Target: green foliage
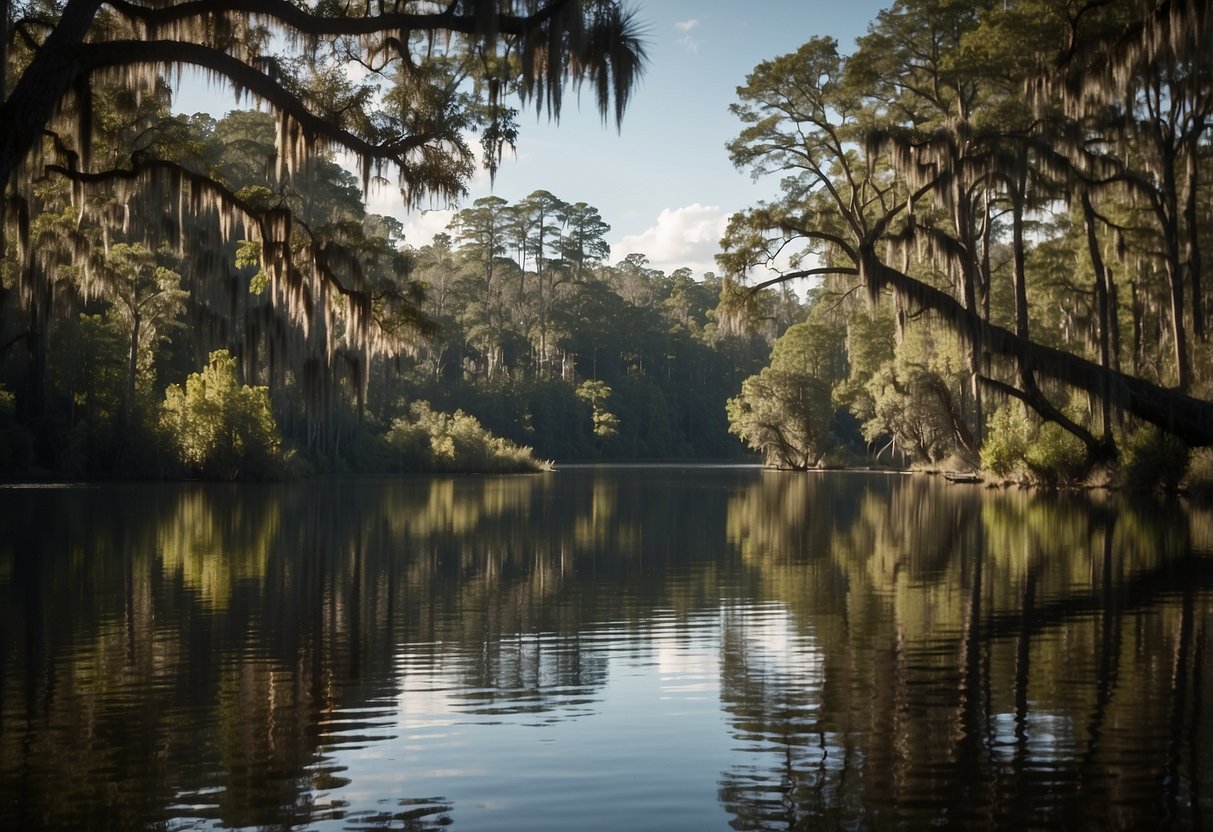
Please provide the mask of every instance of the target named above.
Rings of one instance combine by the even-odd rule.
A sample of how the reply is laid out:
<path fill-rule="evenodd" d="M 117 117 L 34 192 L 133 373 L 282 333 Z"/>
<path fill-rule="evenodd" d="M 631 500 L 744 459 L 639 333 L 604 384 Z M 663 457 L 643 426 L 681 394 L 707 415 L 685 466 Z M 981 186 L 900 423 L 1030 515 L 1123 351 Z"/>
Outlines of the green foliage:
<path fill-rule="evenodd" d="M 116 243 L 110 247 L 98 267 L 107 286 L 112 305 L 107 315 L 121 324 L 129 339 L 125 410 L 128 417 L 133 415 L 139 377 L 148 375 L 154 361 L 156 343 L 165 337 L 165 330 L 174 327 L 183 310 L 188 293 L 180 288 L 181 277 L 178 273 L 159 264 L 158 260 L 167 256 L 165 252 L 153 252 L 141 244 Z"/>
<path fill-rule="evenodd" d="M 867 443 L 879 447 L 878 454 L 887 448 L 901 453 L 905 459 L 920 463 L 936 463 L 967 452 L 957 436 L 968 429 L 964 414 L 966 382 L 955 338 L 920 322 L 906 328 L 891 357 L 872 370 L 859 391 L 854 375 L 847 388 L 853 413 L 863 421 L 862 430 Z M 868 345 L 867 361 L 877 358 L 881 351 Z M 879 319 L 891 325 L 891 318 L 883 316 Z M 872 326 L 865 329 L 872 335 Z"/>
<path fill-rule="evenodd" d="M 488 432 L 476 418 L 460 410 L 450 414 L 433 410 L 427 402 L 419 401 L 411 404 L 409 417 L 395 420 L 386 436 L 387 443 L 400 457 L 401 468 L 417 471 L 498 473 L 522 472 L 541 470 L 546 466 L 535 458 L 530 450 Z"/>
<path fill-rule="evenodd" d="M 849 410 L 862 425 L 876 418 L 874 390 L 870 383 L 876 374 L 893 359 L 895 351 L 894 324 L 888 304 L 881 304 L 870 309 L 862 308 L 853 311 L 847 318 L 846 354 L 849 360 L 849 374 L 834 387 L 833 396 L 836 404 Z M 885 434 L 878 428 L 873 432 L 877 438 Z"/>
<path fill-rule="evenodd" d="M 816 466 L 829 448 L 830 430 L 833 408 L 828 384 L 806 372 L 769 367 L 743 382 L 741 394 L 728 400 L 727 409 L 731 431 L 762 456 L 766 464 L 781 468 L 804 469 Z"/>
<path fill-rule="evenodd" d="M 50 358 L 49 383 L 53 400 L 67 405 L 65 413 L 56 417 L 63 420 L 55 445 L 55 458 L 51 461 L 56 471 L 73 478 L 112 474 L 120 436 L 129 347 L 124 326 L 109 315 L 83 313 L 60 323 L 57 348 Z"/>
<path fill-rule="evenodd" d="M 1124 487 L 1137 490 L 1152 490 L 1160 487 L 1171 492 L 1177 488 L 1187 472 L 1191 456 L 1190 449 L 1182 441 L 1152 425 L 1144 425 L 1127 434 L 1120 443 L 1120 480 Z"/>
<path fill-rule="evenodd" d="M 171 384 L 166 391 L 161 417 L 161 425 L 183 464 L 196 475 L 210 479 L 264 479 L 282 475 L 281 439 L 270 407 L 268 388 L 243 385 L 238 382 L 235 359 L 224 349 L 211 353 L 203 372 L 189 375 L 184 388 Z"/>
<path fill-rule="evenodd" d="M 576 391 L 576 395 L 590 404 L 592 409 L 593 433 L 598 439 L 606 439 L 618 435 L 619 421 L 618 417 L 606 408 L 606 403 L 612 393 L 611 388 L 600 380 L 589 380 L 581 384 Z"/>
<path fill-rule="evenodd" d="M 846 423 L 838 419 L 833 391 L 847 376 L 845 343 L 846 331 L 842 321 L 814 296 L 807 320 L 789 326 L 774 344 L 769 366 L 743 382 L 740 395 L 729 400 L 726 407 L 731 431 L 762 455 L 766 464 L 782 468 L 802 469 L 819 465 L 827 453 L 842 444 L 832 428 Z"/>
<path fill-rule="evenodd" d="M 986 435 L 981 451 L 981 463 L 983 468 L 1000 477 L 1011 476 L 1024 462 L 1028 447 L 1029 426 L 1023 415 L 1022 406 L 1008 402 L 999 407 L 991 416 L 988 422 Z"/>
<path fill-rule="evenodd" d="M 249 293 L 253 295 L 259 295 L 265 291 L 269 281 L 269 276 L 261 267 L 262 245 L 259 241 L 240 240 L 237 245 L 235 264 L 238 269 L 256 269 L 249 281 Z"/>
<path fill-rule="evenodd" d="M 1086 448 L 1079 439 L 1056 423 L 1049 422 L 1042 425 L 1025 453 L 1025 461 L 1035 477 L 1044 484 L 1054 486 L 1076 484 L 1088 471 Z"/>

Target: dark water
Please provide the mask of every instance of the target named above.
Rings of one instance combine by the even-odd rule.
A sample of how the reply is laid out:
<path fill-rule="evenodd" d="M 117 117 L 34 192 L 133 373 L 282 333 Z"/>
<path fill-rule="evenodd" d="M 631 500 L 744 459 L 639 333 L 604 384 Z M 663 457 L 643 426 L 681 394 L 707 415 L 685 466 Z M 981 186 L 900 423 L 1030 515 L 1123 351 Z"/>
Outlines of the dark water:
<path fill-rule="evenodd" d="M 656 830 L 872 828 L 1198 828 L 1213 815 L 1213 714 L 1206 688 L 1213 589 L 1213 513 L 1175 503 L 1123 501 L 1112 496 L 997 493 L 910 477 L 778 474 L 750 469 L 621 469 L 511 478 L 327 480 L 280 486 L 164 486 L 0 490 L 0 829 L 303 829 Z"/>

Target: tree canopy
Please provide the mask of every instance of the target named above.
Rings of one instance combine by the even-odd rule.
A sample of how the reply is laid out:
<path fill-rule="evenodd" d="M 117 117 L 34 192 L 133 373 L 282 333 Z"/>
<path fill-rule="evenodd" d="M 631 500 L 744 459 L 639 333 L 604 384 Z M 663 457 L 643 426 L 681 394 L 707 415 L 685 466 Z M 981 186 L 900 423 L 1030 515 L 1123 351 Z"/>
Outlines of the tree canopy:
<path fill-rule="evenodd" d="M 339 236 L 320 233 L 290 201 L 285 186 L 341 150 L 356 157 L 364 192 L 372 177 L 394 168 L 405 201 L 459 197 L 475 166 L 470 142 L 478 135 L 491 170 L 517 135 L 517 106 L 530 103 L 558 118 L 565 87 L 589 85 L 603 115 L 620 119 L 646 60 L 634 17 L 609 0 L 530 0 L 521 3 L 474 0 L 453 3 L 299 4 L 277 0 L 226 3 L 69 0 L 58 3 L 13 4 L 6 23 L 8 87 L 0 112 L 0 175 L 9 193 L 7 218 L 26 260 L 23 290 L 29 298 L 46 291 L 32 222 L 48 208 L 42 182 L 65 181 L 79 223 L 90 217 L 152 247 L 162 242 L 215 251 L 235 240 L 250 240 L 270 288 L 274 311 L 310 333 L 300 344 L 310 356 L 327 361 L 343 342 L 366 354 L 407 333 L 379 325 L 386 293 L 367 279 L 362 261 Z M 236 101 L 254 101 L 272 114 L 272 169 L 256 189 L 234 189 L 224 170 L 180 143 L 180 127 L 164 114 L 167 78 L 190 68 L 229 88 Z M 32 320 L 28 337 L 36 353 L 45 321 Z"/>
<path fill-rule="evenodd" d="M 871 302 L 891 306 L 899 353 L 921 348 L 904 334 L 926 320 L 944 322 L 958 337 L 960 364 L 941 365 L 937 348 L 913 360 L 891 355 L 884 371 L 853 361 L 852 378 L 837 388 L 862 420 L 875 416 L 882 393 L 872 384 L 883 375 L 903 402 L 927 389 L 952 429 L 951 449 L 975 465 L 989 410 L 984 399 L 1010 397 L 1079 439 L 1093 462 L 1116 455 L 1115 434 L 1128 418 L 1151 423 L 1192 445 L 1213 445 L 1213 378 L 1205 321 L 1212 300 L 1202 278 L 1202 250 L 1209 240 L 1210 120 L 1213 104 L 1213 18 L 1200 0 L 1077 3 L 1054 0 L 975 4 L 945 0 L 899 0 L 878 15 L 850 55 L 829 38 L 814 38 L 794 53 L 760 63 L 738 89 L 739 136 L 728 147 L 734 163 L 758 176 L 781 175 L 780 195 L 732 218 L 721 261 L 732 275 L 751 274 L 758 265 L 776 269 L 779 280 L 814 276 L 840 299 L 861 287 Z M 897 436 L 894 419 L 873 432 Z M 839 315 L 851 315 L 849 302 L 836 304 Z"/>

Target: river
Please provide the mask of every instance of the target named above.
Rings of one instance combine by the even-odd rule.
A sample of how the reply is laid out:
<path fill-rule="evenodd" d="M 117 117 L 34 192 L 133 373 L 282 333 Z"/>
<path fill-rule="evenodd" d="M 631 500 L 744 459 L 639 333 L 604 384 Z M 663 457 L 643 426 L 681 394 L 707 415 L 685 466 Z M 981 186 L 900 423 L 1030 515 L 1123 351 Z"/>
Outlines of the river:
<path fill-rule="evenodd" d="M 668 467 L 573 469 L 516 477 L 327 478 L 267 485 L 156 484 L 0 488 L 0 829 L 623 830 L 974 828 L 1199 828 L 1213 810 L 1213 715 L 1207 692 L 1213 600 L 1213 510 L 1153 498 L 990 490 L 922 476 L 771 472 L 751 467 Z"/>

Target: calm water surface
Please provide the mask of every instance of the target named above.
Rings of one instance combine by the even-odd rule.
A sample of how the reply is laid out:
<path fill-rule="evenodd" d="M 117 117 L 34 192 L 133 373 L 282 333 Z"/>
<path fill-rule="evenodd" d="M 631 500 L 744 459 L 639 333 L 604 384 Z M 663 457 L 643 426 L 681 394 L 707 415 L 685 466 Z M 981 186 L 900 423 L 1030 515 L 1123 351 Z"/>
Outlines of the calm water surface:
<path fill-rule="evenodd" d="M 0 829 L 273 829 L 660 830 L 870 828 L 1197 828 L 1213 815 L 1213 714 L 1206 688 L 1213 603 L 1213 512 L 1177 504 L 1093 495 L 1001 494 L 920 477 L 776 473 L 750 469 L 587 469 L 512 478 L 331 479 L 272 486 L 141 485 L 70 489 L 0 488 Z"/>

